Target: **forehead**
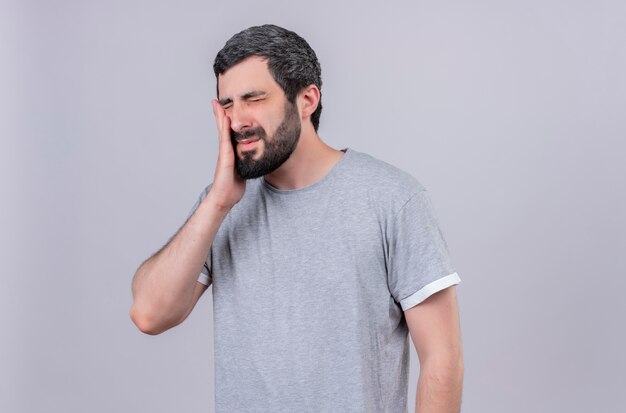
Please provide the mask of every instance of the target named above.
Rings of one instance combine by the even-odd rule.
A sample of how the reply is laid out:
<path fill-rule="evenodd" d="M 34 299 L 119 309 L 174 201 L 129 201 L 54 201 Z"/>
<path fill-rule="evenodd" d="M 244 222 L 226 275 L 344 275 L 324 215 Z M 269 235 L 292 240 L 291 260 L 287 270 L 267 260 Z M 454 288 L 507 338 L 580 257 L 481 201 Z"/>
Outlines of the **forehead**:
<path fill-rule="evenodd" d="M 267 92 L 272 91 L 277 88 L 282 90 L 270 73 L 267 63 L 267 58 L 256 56 L 251 56 L 233 66 L 218 76 L 218 98 L 222 99 L 227 97 L 232 98 L 243 94 L 252 90 L 262 90 Z"/>

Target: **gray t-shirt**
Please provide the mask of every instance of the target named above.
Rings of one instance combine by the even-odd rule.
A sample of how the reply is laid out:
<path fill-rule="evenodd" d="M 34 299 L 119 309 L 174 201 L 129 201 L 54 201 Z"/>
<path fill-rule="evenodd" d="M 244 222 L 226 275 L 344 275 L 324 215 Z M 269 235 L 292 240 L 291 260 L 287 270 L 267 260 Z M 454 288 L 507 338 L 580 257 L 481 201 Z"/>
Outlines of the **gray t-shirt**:
<path fill-rule="evenodd" d="M 408 330 L 403 312 L 438 291 L 461 282 L 449 258 L 447 247 L 426 189 L 410 175 L 384 162 L 352 149 L 347 150 L 328 174 L 315 184 L 297 190 L 278 190 L 262 178 L 248 180 L 244 197 L 231 210 L 218 231 L 199 282 L 213 285 L 215 388 L 216 412 L 337 412 L 406 413 L 407 409 L 409 347 Z M 192 215 L 210 188 L 209 184 L 191 210 Z"/>

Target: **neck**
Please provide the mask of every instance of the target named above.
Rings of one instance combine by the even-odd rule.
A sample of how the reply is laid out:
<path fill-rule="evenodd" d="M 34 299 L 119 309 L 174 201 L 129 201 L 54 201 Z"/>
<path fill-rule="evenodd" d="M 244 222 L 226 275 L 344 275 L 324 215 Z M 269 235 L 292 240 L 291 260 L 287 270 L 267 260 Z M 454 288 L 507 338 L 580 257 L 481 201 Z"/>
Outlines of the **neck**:
<path fill-rule="evenodd" d="M 264 179 L 275 188 L 284 190 L 299 189 L 314 184 L 323 178 L 334 166 L 341 157 L 343 153 L 325 144 L 319 137 L 313 128 L 309 123 L 307 129 L 303 123 L 303 128 L 296 148 L 287 161 L 277 169 L 271 173 L 264 176 Z"/>

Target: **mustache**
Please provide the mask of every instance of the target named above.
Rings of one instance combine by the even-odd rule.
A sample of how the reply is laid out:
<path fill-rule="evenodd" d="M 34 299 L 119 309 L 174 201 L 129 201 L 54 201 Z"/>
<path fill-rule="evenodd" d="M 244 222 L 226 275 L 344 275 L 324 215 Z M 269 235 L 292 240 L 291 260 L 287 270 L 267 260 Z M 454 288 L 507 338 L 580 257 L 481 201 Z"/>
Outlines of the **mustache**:
<path fill-rule="evenodd" d="M 256 136 L 263 140 L 266 138 L 266 133 L 262 127 L 258 127 L 253 129 L 248 129 L 244 131 L 240 132 L 236 132 L 233 130 L 231 130 L 231 139 L 234 141 L 238 141 L 250 138 L 251 137 Z"/>

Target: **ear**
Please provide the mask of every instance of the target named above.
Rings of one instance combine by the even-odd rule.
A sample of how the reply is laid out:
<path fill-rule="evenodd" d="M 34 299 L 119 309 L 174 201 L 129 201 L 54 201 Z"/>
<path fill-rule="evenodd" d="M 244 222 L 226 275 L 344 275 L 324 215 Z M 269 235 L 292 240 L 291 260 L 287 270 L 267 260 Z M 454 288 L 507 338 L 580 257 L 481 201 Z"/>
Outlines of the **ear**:
<path fill-rule="evenodd" d="M 301 118 L 304 119 L 310 117 L 314 113 L 318 106 L 320 99 L 320 91 L 315 85 L 311 84 L 303 89 L 298 96 L 298 104 L 300 111 Z"/>

